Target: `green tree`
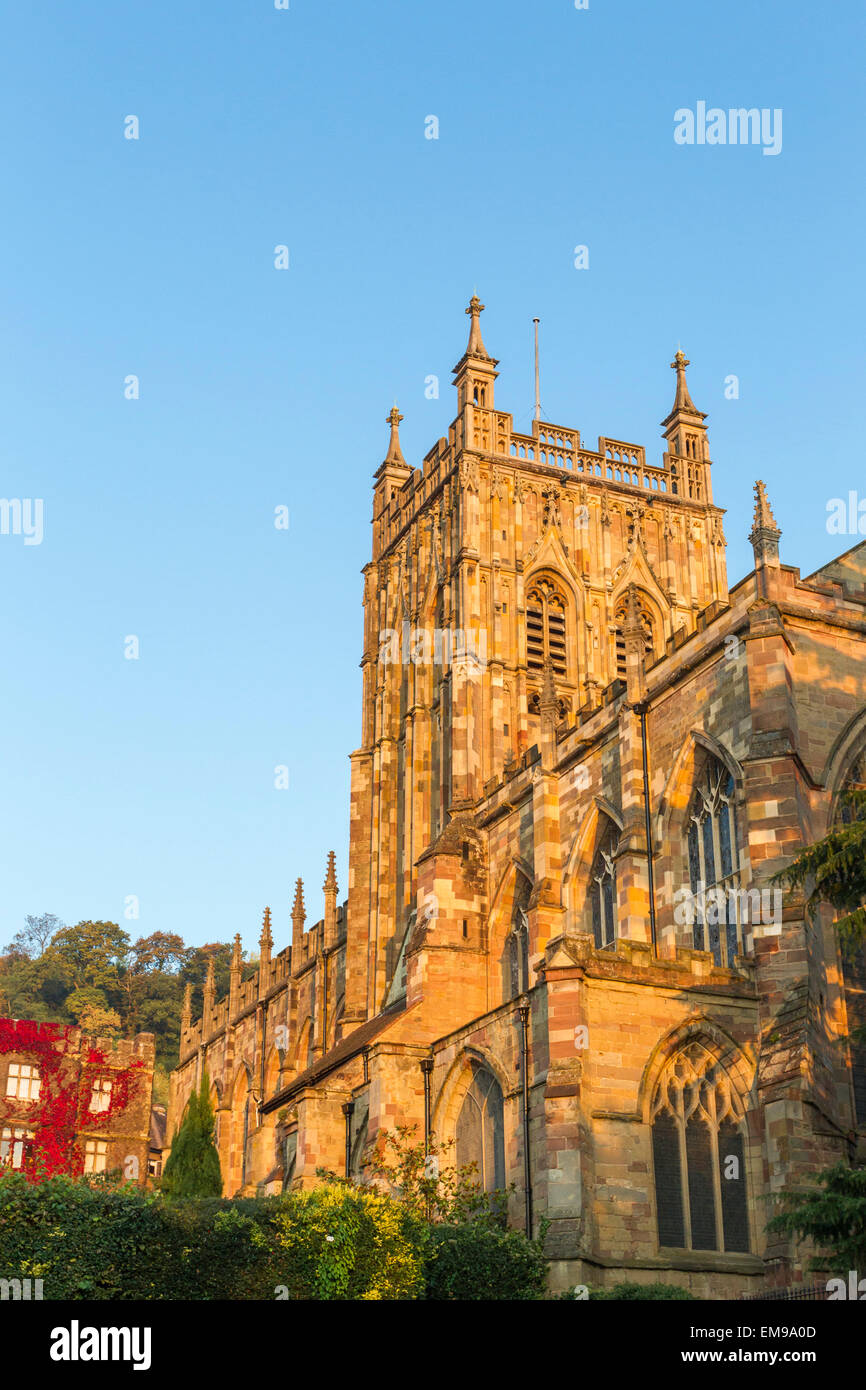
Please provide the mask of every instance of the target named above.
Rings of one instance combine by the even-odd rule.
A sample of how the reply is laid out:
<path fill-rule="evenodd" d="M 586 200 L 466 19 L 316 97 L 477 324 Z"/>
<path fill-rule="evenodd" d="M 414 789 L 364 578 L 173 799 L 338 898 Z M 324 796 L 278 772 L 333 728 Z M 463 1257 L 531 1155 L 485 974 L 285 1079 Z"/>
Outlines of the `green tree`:
<path fill-rule="evenodd" d="M 177 970 L 184 965 L 193 953 L 185 946 L 182 938 L 175 933 L 154 932 L 147 937 L 139 938 L 131 948 L 132 960 L 132 971 L 137 974 L 145 974 Z"/>
<path fill-rule="evenodd" d="M 507 1223 L 508 1196 L 514 1189 L 487 1191 L 481 1186 L 476 1163 L 459 1166 L 450 1160 L 455 1147 L 454 1140 L 439 1141 L 432 1132 L 426 1150 L 423 1142 L 415 1139 L 416 1126 L 399 1126 L 394 1130 L 382 1131 L 365 1152 L 364 1165 L 373 1179 L 419 1218 L 458 1225 L 467 1224 L 494 1229 L 503 1228 Z"/>
<path fill-rule="evenodd" d="M 38 916 L 28 915 L 25 919 L 25 927 L 17 933 L 5 951 L 9 952 L 19 952 L 31 959 L 37 959 L 43 954 L 52 938 L 65 925 L 54 914 L 44 913 Z"/>
<path fill-rule="evenodd" d="M 115 923 L 100 921 L 84 921 L 72 926 L 65 927 L 56 933 L 39 961 L 47 972 L 59 972 L 73 990 L 85 986 L 108 991 L 119 990 L 122 970 L 126 967 L 130 943 L 127 933 Z"/>
<path fill-rule="evenodd" d="M 767 1229 L 812 1241 L 818 1252 L 811 1260 L 811 1269 L 843 1274 L 852 1269 L 866 1273 L 866 1168 L 850 1168 L 842 1162 L 816 1175 L 817 1187 L 782 1193 L 779 1199 L 782 1210 L 769 1221 Z"/>
<path fill-rule="evenodd" d="M 844 952 L 851 955 L 866 942 L 866 790 L 850 790 L 843 795 L 841 819 L 824 838 L 805 850 L 785 869 L 775 875 L 774 881 L 787 883 L 789 887 L 807 889 L 807 906 L 813 910 L 823 903 L 829 904 L 838 914 L 834 925 Z"/>
<path fill-rule="evenodd" d="M 205 1070 L 198 1093 L 192 1091 L 180 1125 L 173 1139 L 171 1151 L 163 1172 L 161 1189 L 169 1198 L 218 1197 L 222 1195 L 222 1180 L 218 1154 L 214 1142 L 214 1116 L 209 1094 L 209 1079 Z"/>

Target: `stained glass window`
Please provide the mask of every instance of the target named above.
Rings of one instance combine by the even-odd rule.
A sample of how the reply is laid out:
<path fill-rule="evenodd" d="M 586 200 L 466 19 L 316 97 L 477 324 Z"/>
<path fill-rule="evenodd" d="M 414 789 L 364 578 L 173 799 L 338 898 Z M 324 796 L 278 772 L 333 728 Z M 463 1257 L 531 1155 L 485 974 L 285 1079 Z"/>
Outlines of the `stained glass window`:
<path fill-rule="evenodd" d="M 504 1129 L 503 1098 L 501 1088 L 492 1073 L 484 1067 L 477 1065 L 473 1069 L 473 1078 L 462 1105 L 456 1128 L 456 1155 L 458 1167 L 475 1165 L 478 1180 L 484 1191 L 505 1187 Z"/>
<path fill-rule="evenodd" d="M 749 1235 L 745 1167 L 744 1120 L 742 1106 L 728 1075 L 700 1041 L 694 1041 L 670 1060 L 656 1086 L 651 1109 L 654 1175 L 659 1246 L 667 1247 L 738 1252 L 749 1251 Z"/>
<path fill-rule="evenodd" d="M 742 914 L 733 805 L 734 779 L 728 769 L 716 758 L 708 758 L 691 801 L 688 820 L 688 859 L 693 911 L 693 942 L 695 949 L 711 951 L 716 965 L 733 967 L 735 956 L 748 947 Z"/>

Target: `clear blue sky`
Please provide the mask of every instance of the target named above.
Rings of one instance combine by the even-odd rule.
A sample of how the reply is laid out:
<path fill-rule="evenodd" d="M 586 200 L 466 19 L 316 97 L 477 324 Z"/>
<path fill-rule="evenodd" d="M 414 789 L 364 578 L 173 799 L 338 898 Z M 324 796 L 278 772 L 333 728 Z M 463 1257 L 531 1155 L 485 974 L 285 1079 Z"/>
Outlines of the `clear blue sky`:
<path fill-rule="evenodd" d="M 371 479 L 386 447 L 385 413 L 398 399 L 405 456 L 417 464 L 454 414 L 450 369 L 463 351 L 473 286 L 486 304 L 484 341 L 501 363 L 497 399 L 526 429 L 532 409 L 531 316 L 542 317 L 542 398 L 546 419 L 646 444 L 650 460 L 662 456 L 658 425 L 673 401 L 672 353 L 683 343 L 694 401 L 708 413 L 716 500 L 725 508 L 730 582 L 750 569 L 751 484 L 765 477 L 782 531 L 782 558 L 807 573 L 854 542 L 826 534 L 826 500 L 866 484 L 863 456 L 863 6 L 853 3 L 594 0 L 581 12 L 569 0 L 414 3 L 295 0 L 282 12 L 269 0 L 154 0 L 138 4 L 7 5 L 0 62 L 3 203 L 0 356 L 0 497 L 45 499 L 43 544 L 0 535 L 0 626 L 3 712 L 0 945 L 30 912 L 120 920 L 134 935 L 177 930 L 192 944 L 240 934 L 253 947 L 266 903 L 273 908 L 278 949 L 287 943 L 293 879 L 304 876 L 311 921 L 321 914 L 326 850 L 337 850 L 341 898 L 347 882 L 348 754 L 360 741 L 361 568 L 369 556 Z M 674 110 L 701 102 L 783 110 L 783 151 L 674 144 Z M 290 246 L 290 270 L 274 270 L 274 246 Z M 289 790 L 273 788 L 274 765 L 289 765 Z M 573 268 L 574 245 L 589 246 L 589 270 Z M 140 400 L 123 399 L 127 375 L 140 376 Z M 440 376 L 441 399 L 425 400 L 424 378 Z M 140 660 L 124 660 L 124 638 L 140 637 Z M 290 507 L 290 531 L 273 528 L 277 505 Z M 140 898 L 139 920 L 123 921 L 127 895 Z M 124 139 L 125 116 L 139 117 L 140 140 Z M 740 399 L 724 399 L 725 376 L 739 376 Z M 426 116 L 439 117 L 440 139 L 424 139 Z"/>

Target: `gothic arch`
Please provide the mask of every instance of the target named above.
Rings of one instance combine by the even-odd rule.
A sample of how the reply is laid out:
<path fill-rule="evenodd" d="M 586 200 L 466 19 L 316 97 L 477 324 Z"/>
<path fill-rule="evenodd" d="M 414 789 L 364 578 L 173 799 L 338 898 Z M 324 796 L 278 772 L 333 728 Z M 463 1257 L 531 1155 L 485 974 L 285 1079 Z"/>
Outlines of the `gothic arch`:
<path fill-rule="evenodd" d="M 642 1078 L 641 1118 L 648 1131 L 652 1178 L 651 1188 L 659 1248 L 684 1248 L 694 1251 L 745 1253 L 754 1249 L 754 1217 L 750 1218 L 749 1192 L 760 1190 L 761 1171 L 749 1133 L 750 1076 L 740 1047 L 710 1020 L 698 1017 L 669 1032 L 655 1049 Z"/>
<path fill-rule="evenodd" d="M 585 593 L 583 584 L 577 571 L 565 551 L 556 527 L 549 527 L 541 541 L 531 548 L 526 558 L 529 567 L 524 576 L 524 594 L 529 586 L 546 572 L 566 586 L 575 605 L 575 614 L 582 614 L 585 601 Z"/>
<path fill-rule="evenodd" d="M 650 615 L 658 625 L 659 650 L 663 652 L 665 639 L 670 635 L 670 605 L 641 545 L 634 547 L 614 575 L 610 611 L 612 615 L 626 595 L 631 584 L 635 584 L 641 599 L 646 601 Z"/>
<path fill-rule="evenodd" d="M 244 1094 L 252 1088 L 252 1067 L 246 1059 L 242 1059 L 235 1073 L 235 1077 L 231 1089 L 231 1093 L 232 1099 L 236 1098 L 239 1090 L 242 1079 L 245 1081 L 244 1089 Z"/>
<path fill-rule="evenodd" d="M 862 944 L 851 954 L 842 949 L 837 933 L 828 926 L 835 914 L 825 907 L 822 916 L 825 924 L 824 937 L 836 977 L 839 981 L 845 1009 L 854 1119 L 858 1127 L 866 1126 L 866 1043 L 859 1040 L 866 1025 L 866 947 Z M 842 794 L 849 785 L 866 786 L 866 710 L 862 710 L 850 720 L 838 737 L 829 756 L 824 774 L 825 784 L 830 794 L 827 804 L 826 833 L 837 827 L 851 815 L 842 802 Z"/>
<path fill-rule="evenodd" d="M 228 1159 L 228 1176 L 227 1187 L 229 1194 L 236 1192 L 242 1186 L 245 1176 L 245 1150 L 250 1120 L 250 1101 L 252 1082 L 252 1071 L 247 1061 L 243 1059 L 236 1072 L 230 1095 L 230 1125 Z"/>
<path fill-rule="evenodd" d="M 653 1095 L 664 1070 L 676 1055 L 695 1042 L 700 1043 L 715 1063 L 727 1073 L 736 1089 L 744 1114 L 748 1109 L 756 1066 L 754 1057 L 750 1057 L 732 1037 L 708 1016 L 698 1015 L 687 1020 L 673 1028 L 661 1037 L 653 1049 L 645 1065 L 639 1088 L 638 1108 L 642 1122 L 649 1123 Z"/>
<path fill-rule="evenodd" d="M 670 773 L 655 816 L 656 843 L 672 842 L 675 835 L 680 835 L 684 831 L 689 802 L 702 763 L 707 756 L 717 758 L 730 772 L 734 780 L 735 794 L 735 808 L 741 825 L 744 805 L 744 774 L 741 765 L 725 746 L 703 730 L 692 729 L 681 746 Z"/>
<path fill-rule="evenodd" d="M 514 996 L 506 987 L 506 960 L 509 939 L 518 923 L 518 911 L 522 907 L 526 912 L 534 883 L 534 877 L 526 863 L 515 855 L 505 869 L 498 885 L 488 917 L 487 936 L 488 966 L 488 1003 L 492 1008 Z M 529 944 L 528 939 L 525 944 L 523 972 L 528 976 Z M 527 977 L 525 987 L 530 984 Z"/>
<path fill-rule="evenodd" d="M 623 827 L 622 818 L 618 810 L 605 798 L 596 796 L 584 814 L 573 837 L 563 871 L 563 897 L 574 925 L 572 930 L 579 934 L 587 931 L 585 919 L 590 882 L 590 871 L 599 845 L 608 825 L 621 834 Z"/>
<path fill-rule="evenodd" d="M 531 888 L 534 883 L 534 876 L 532 868 L 527 861 L 514 854 L 501 873 L 497 887 L 491 900 L 489 918 L 491 922 L 501 906 L 501 899 L 508 890 L 508 885 L 515 872 L 522 874 L 528 881 Z"/>
<path fill-rule="evenodd" d="M 297 1072 L 303 1072 L 306 1068 L 309 1045 L 312 1029 L 312 1015 L 307 1014 L 300 1026 L 293 1055 L 293 1069 Z"/>
<path fill-rule="evenodd" d="M 453 1062 L 445 1078 L 434 1103 L 431 1126 L 439 1139 L 453 1139 L 458 1117 L 467 1093 L 472 1085 L 475 1068 L 480 1067 L 490 1072 L 498 1083 L 506 1102 L 513 1087 L 513 1081 L 497 1058 L 485 1049 L 467 1045 Z"/>
<path fill-rule="evenodd" d="M 830 794 L 828 808 L 827 830 L 831 829 L 837 815 L 840 795 L 846 781 L 856 763 L 866 752 L 866 707 L 852 717 L 838 736 L 834 743 L 820 779 Z"/>
<path fill-rule="evenodd" d="M 281 1054 L 275 1044 L 271 1049 L 266 1062 L 264 1080 L 264 1099 L 268 1098 L 275 1093 L 278 1086 L 281 1067 Z"/>

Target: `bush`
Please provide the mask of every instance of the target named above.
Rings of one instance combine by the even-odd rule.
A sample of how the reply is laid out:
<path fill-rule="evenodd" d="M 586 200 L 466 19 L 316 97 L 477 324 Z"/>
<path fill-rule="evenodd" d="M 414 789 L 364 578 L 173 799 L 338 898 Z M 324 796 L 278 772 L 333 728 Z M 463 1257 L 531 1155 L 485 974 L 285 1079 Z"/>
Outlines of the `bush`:
<path fill-rule="evenodd" d="M 695 1296 L 683 1286 L 661 1283 L 637 1284 L 622 1282 L 607 1288 L 590 1288 L 590 1299 L 611 1300 L 694 1300 Z"/>
<path fill-rule="evenodd" d="M 544 1295 L 546 1266 L 540 1243 L 528 1241 L 522 1233 L 474 1225 L 428 1225 L 404 1204 L 386 1195 L 338 1182 L 277 1198 L 223 1199 L 170 1199 L 115 1180 L 57 1176 L 36 1185 L 7 1170 L 0 1174 L 0 1279 L 42 1279 L 45 1300 L 415 1300 L 539 1299 Z"/>
<path fill-rule="evenodd" d="M 127 1300 L 272 1299 L 281 1270 L 275 1245 L 268 1232 L 275 1201 L 167 1201 L 130 1185 L 55 1177 L 40 1184 L 28 1183 L 21 1174 L 0 1176 L 0 1278 L 42 1278 L 44 1299 Z"/>
<path fill-rule="evenodd" d="M 422 1223 L 405 1207 L 386 1196 L 338 1183 L 329 1183 L 310 1191 L 296 1193 L 283 1203 L 275 1219 L 278 1244 L 283 1255 L 285 1296 L 291 1299 L 346 1300 L 411 1300 L 423 1296 L 425 1231 Z"/>
<path fill-rule="evenodd" d="M 474 1225 L 456 1226 L 443 1225 L 430 1227 L 427 1243 L 426 1277 L 427 1281 L 426 1298 L 436 1300 L 527 1300 L 542 1299 L 545 1289 L 547 1266 L 540 1242 L 528 1240 L 522 1232 L 485 1229 Z"/>

